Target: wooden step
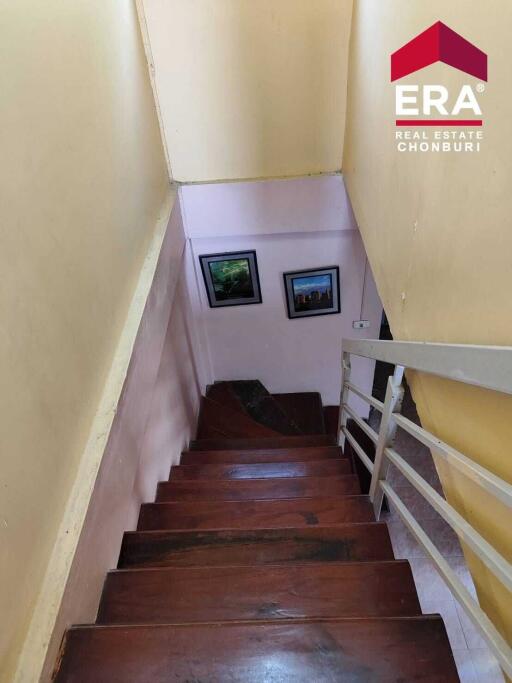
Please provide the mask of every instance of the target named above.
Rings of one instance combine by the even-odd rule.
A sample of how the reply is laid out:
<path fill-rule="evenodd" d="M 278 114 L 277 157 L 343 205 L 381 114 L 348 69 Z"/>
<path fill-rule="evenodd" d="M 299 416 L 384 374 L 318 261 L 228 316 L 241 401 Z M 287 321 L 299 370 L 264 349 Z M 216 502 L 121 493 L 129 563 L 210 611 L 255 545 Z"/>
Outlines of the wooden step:
<path fill-rule="evenodd" d="M 422 614 L 409 563 L 403 559 L 388 562 L 330 563 L 279 566 L 275 565 L 132 569 L 109 572 L 104 586 L 97 619 L 98 624 L 159 623 L 183 623 L 244 620 L 341 617 L 414 616 Z"/>
<path fill-rule="evenodd" d="M 281 528 L 329 525 L 375 521 L 373 508 L 367 496 L 354 496 L 294 499 L 271 501 L 250 501 L 228 502 L 224 501 L 177 503 L 151 503 L 142 505 L 137 530 L 193 529 L 236 529 Z"/>
<path fill-rule="evenodd" d="M 269 437 L 278 436 L 279 433 L 263 425 L 256 422 L 250 417 L 244 413 L 233 410 L 231 407 L 226 407 L 208 398 L 203 397 L 201 403 L 201 407 L 197 432 L 198 439 L 219 437 Z"/>
<path fill-rule="evenodd" d="M 256 438 L 213 438 L 192 440 L 189 446 L 189 450 L 199 451 L 210 450 L 229 450 L 289 448 L 306 447 L 329 446 L 337 446 L 336 439 L 333 435 L 320 434 L 311 436 L 291 436 Z"/>
<path fill-rule="evenodd" d="M 437 616 L 377 619 L 346 619 L 275 623 L 171 626 L 127 626 L 107 627 L 87 626 L 70 629 L 65 637 L 63 653 L 57 667 L 55 683 L 186 683 L 389 683 L 420 681 L 427 683 L 458 683 L 459 679 L 442 619 Z"/>
<path fill-rule="evenodd" d="M 351 462 L 347 459 L 341 458 L 306 462 L 237 464 L 225 463 L 193 465 L 184 465 L 172 466 L 170 474 L 170 480 L 194 480 L 245 479 L 280 478 L 307 477 L 327 477 L 338 476 L 351 473 Z"/>
<path fill-rule="evenodd" d="M 164 566 L 195 566 L 275 564 L 339 561 L 377 561 L 395 559 L 386 523 L 381 522 L 341 525 L 337 527 L 314 527 L 298 529 L 264 529 L 237 531 L 210 531 L 204 532 L 182 531 L 164 531 L 126 532 L 124 536 L 118 565 L 119 569 L 128 568 Z"/>
<path fill-rule="evenodd" d="M 228 500 L 232 501 L 247 500 L 265 500 L 344 495 L 360 493 L 359 481 L 355 475 L 346 475 L 330 477 L 305 477 L 223 480 L 183 480 L 164 482 L 159 483 L 157 491 L 156 502 L 174 501 L 213 500 Z"/>
<path fill-rule="evenodd" d="M 278 402 L 277 403 L 259 380 L 238 380 L 231 381 L 216 382 L 208 388 L 207 396 L 224 405 L 234 406 L 238 404 L 238 409 L 250 416 L 253 420 L 268 427 L 281 434 L 289 435 L 300 434 L 301 430 L 297 426 L 289 417 Z"/>
<path fill-rule="evenodd" d="M 298 393 L 289 393 L 273 394 L 273 398 L 280 406 L 291 421 L 296 424 L 303 434 L 321 434 L 326 432 L 325 428 L 322 401 L 320 393 L 316 392 L 302 392 Z"/>
<path fill-rule="evenodd" d="M 180 465 L 184 465 L 224 463 L 249 464 L 253 463 L 292 462 L 299 462 L 344 457 L 341 448 L 334 446 L 327 447 L 308 447 L 288 449 L 263 449 L 239 450 L 184 451 L 181 456 Z"/>

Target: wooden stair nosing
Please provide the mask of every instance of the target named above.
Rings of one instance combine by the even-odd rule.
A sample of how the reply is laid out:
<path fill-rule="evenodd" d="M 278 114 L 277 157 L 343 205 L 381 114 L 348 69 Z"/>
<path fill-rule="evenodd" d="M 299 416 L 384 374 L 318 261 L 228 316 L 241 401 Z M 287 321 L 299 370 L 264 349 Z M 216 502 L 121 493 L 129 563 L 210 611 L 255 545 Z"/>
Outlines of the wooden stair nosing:
<path fill-rule="evenodd" d="M 335 459 L 331 458 L 324 461 L 318 460 L 309 462 L 263 463 L 242 464 L 226 463 L 187 465 L 176 465 L 171 468 L 169 481 L 181 480 L 223 480 L 275 478 L 314 477 L 327 477 L 338 476 L 351 473 L 351 464 L 349 460 L 343 458 Z"/>
<path fill-rule="evenodd" d="M 268 501 L 220 501 L 181 503 L 148 503 L 142 505 L 137 530 L 194 529 L 239 529 L 262 528 L 285 528 L 313 526 L 328 526 L 350 522 L 375 522 L 373 508 L 367 496 L 353 495 L 355 496 L 291 499 Z"/>
<path fill-rule="evenodd" d="M 345 524 L 334 527 L 307 527 L 300 529 L 265 529 L 202 531 L 150 531 L 128 532 L 124 534 L 118 565 L 119 569 L 149 566 L 185 566 L 284 563 L 296 563 L 338 561 L 364 561 L 393 560 L 394 555 L 387 525 L 383 522 L 369 522 L 371 523 Z"/>
<path fill-rule="evenodd" d="M 336 437 L 332 435 L 320 434 L 321 435 L 298 436 L 259 437 L 249 438 L 219 438 L 195 439 L 190 442 L 189 446 L 189 450 L 226 450 L 281 448 L 307 447 L 326 446 L 337 446 Z"/>
<path fill-rule="evenodd" d="M 265 500 L 299 498 L 325 496 L 334 496 L 353 495 L 361 493 L 358 479 L 354 474 L 328 477 L 299 477 L 252 479 L 210 480 L 173 480 L 159 483 L 155 502 L 226 500 Z"/>
<path fill-rule="evenodd" d="M 335 446 L 321 446 L 319 447 L 301 447 L 290 449 L 217 450 L 195 451 L 184 451 L 181 455 L 180 465 L 208 464 L 223 463 L 244 464 L 282 462 L 306 462 L 331 459 L 344 458 L 342 448 Z"/>
<path fill-rule="evenodd" d="M 265 681 L 304 683 L 330 683 L 334 681 L 374 681 L 380 683 L 393 683 L 420 680 L 431 683 L 458 683 L 459 679 L 443 621 L 438 615 L 429 616 L 370 619 L 295 620 L 291 623 L 221 624 L 170 626 L 79 626 L 68 630 L 63 645 L 63 653 L 56 669 L 54 683 L 167 683 L 171 672 L 174 683 L 229 680 L 233 683 L 261 683 Z"/>
<path fill-rule="evenodd" d="M 405 559 L 381 562 L 305 564 L 168 568 L 151 568 L 116 570 L 107 574 L 97 618 L 99 624 L 211 622 L 215 621 L 339 617 L 414 616 L 422 614 L 410 566 Z"/>

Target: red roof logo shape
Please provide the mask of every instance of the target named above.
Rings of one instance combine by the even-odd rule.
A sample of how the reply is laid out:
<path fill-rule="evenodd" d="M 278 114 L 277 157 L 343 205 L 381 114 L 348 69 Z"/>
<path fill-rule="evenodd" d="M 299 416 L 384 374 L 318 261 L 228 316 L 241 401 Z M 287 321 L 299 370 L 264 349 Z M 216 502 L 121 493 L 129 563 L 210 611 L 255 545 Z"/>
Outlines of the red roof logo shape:
<path fill-rule="evenodd" d="M 482 51 L 443 23 L 438 21 L 401 48 L 391 55 L 391 80 L 395 81 L 439 61 L 487 82 L 487 55 Z"/>

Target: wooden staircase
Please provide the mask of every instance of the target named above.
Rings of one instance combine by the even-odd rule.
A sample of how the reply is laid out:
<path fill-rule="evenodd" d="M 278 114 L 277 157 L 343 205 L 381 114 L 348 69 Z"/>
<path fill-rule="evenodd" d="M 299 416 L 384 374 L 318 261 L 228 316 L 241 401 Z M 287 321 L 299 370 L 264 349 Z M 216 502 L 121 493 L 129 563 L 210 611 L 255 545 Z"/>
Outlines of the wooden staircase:
<path fill-rule="evenodd" d="M 59 683 L 322 683 L 342 681 L 356 683 L 459 682 L 442 618 L 437 615 L 422 615 L 410 567 L 407 561 L 395 560 L 386 525 L 375 521 L 369 498 L 362 495 L 350 461 L 335 444 L 335 411 L 322 408 L 319 394 L 283 394 L 273 397 L 258 383 L 221 382 L 211 386 L 203 402 L 196 439 L 171 471 L 169 481 L 159 484 L 155 502 L 142 505 L 137 530 L 125 533 L 117 569 L 107 575 L 95 625 L 74 626 L 67 631 L 53 679 Z"/>

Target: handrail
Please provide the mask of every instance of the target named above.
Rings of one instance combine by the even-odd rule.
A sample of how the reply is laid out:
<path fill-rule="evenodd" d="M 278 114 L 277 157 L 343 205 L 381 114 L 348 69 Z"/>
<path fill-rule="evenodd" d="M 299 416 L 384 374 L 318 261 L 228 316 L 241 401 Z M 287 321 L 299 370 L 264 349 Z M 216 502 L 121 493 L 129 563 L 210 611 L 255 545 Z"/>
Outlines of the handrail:
<path fill-rule="evenodd" d="M 372 396 L 367 394 L 350 382 L 345 383 L 349 390 L 358 396 L 380 412 L 382 413 L 384 408 L 384 403 Z"/>
<path fill-rule="evenodd" d="M 359 426 L 374 443 L 377 443 L 378 438 L 378 434 L 365 422 L 361 419 L 349 405 L 345 404 L 343 406 L 343 410 L 347 412 L 358 426 Z"/>
<path fill-rule="evenodd" d="M 372 474 L 374 467 L 373 463 L 363 450 L 354 437 L 348 430 L 345 426 L 342 429 L 343 433 L 368 471 Z"/>
<path fill-rule="evenodd" d="M 397 365 L 461 382 L 505 393 L 512 394 L 512 347 L 467 345 L 453 344 L 375 340 L 363 340 L 343 339 L 343 348 L 345 352 Z"/>
<path fill-rule="evenodd" d="M 431 486 L 392 448 L 387 448 L 385 454 L 389 460 L 444 519 L 479 557 L 483 562 L 500 580 L 512 592 L 512 565 L 501 556 L 448 502 Z"/>
<path fill-rule="evenodd" d="M 512 650 L 485 613 L 462 584 L 425 532 L 386 479 L 390 464 L 396 467 L 424 498 L 445 520 L 503 585 L 512 591 L 512 565 L 487 541 L 440 495 L 393 448 L 394 436 L 397 428 L 401 428 L 433 451 L 444 460 L 508 507 L 512 507 L 512 486 L 468 457 L 400 414 L 403 393 L 402 380 L 405 367 L 448 379 L 512 395 L 512 347 L 501 347 L 389 341 L 343 339 L 343 373 L 340 404 L 339 437 L 341 445 L 346 439 L 371 475 L 370 497 L 378 520 L 384 494 L 389 499 L 406 525 L 433 560 L 440 575 L 486 639 L 506 674 L 512 677 Z M 382 361 L 395 365 L 394 375 L 388 378 L 385 403 L 365 393 L 351 381 L 351 354 Z M 350 392 L 357 396 L 382 414 L 379 433 L 372 429 L 349 404 Z M 347 427 L 348 416 L 376 443 L 375 462 L 372 461 Z"/>
<path fill-rule="evenodd" d="M 481 631 L 504 671 L 508 676 L 512 676 L 512 651 L 508 644 L 495 627 L 489 618 L 476 602 L 422 528 L 393 489 L 387 482 L 382 482 L 382 487 L 386 496 L 390 501 L 409 530 L 424 549 L 433 561 L 439 573 L 476 627 Z"/>

